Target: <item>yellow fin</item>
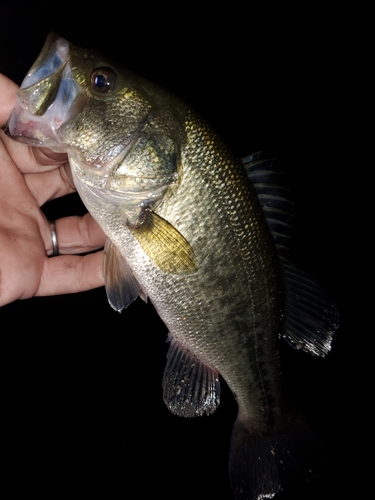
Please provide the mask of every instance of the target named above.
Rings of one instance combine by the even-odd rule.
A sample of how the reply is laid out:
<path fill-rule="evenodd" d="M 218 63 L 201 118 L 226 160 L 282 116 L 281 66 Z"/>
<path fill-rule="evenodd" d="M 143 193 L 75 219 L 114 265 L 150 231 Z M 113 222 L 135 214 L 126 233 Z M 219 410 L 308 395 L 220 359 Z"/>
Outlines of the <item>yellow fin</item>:
<path fill-rule="evenodd" d="M 187 240 L 183 237 L 181 233 L 168 222 L 150 209 L 146 209 L 143 214 L 144 218 L 142 223 L 136 227 L 130 227 L 133 234 L 149 258 L 164 272 L 170 274 L 185 274 L 194 272 L 196 268 L 195 258 L 193 250 Z"/>

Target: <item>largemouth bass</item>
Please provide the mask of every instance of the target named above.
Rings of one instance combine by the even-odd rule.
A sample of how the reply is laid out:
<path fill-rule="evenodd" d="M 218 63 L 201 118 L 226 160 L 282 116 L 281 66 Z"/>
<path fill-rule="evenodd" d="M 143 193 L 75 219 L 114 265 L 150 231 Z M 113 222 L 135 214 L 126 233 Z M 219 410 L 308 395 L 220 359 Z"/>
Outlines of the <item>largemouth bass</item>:
<path fill-rule="evenodd" d="M 119 312 L 138 297 L 151 301 L 168 328 L 170 345 L 163 380 L 164 402 L 173 413 L 187 417 L 213 413 L 220 403 L 220 376 L 227 382 L 238 404 L 238 415 L 234 425 L 230 450 L 230 480 L 236 500 L 272 498 L 290 482 L 305 481 L 317 472 L 323 447 L 286 398 L 280 363 L 279 342 L 282 337 L 294 348 L 322 357 L 329 352 L 333 335 L 338 326 L 338 314 L 334 303 L 312 278 L 296 269 L 285 257 L 285 241 L 288 235 L 288 203 L 282 194 L 270 161 L 262 161 L 258 152 L 240 161 L 228 149 L 207 123 L 183 102 L 153 84 L 123 68 L 96 52 L 76 47 L 52 33 L 39 56 L 22 83 L 15 107 L 8 121 L 8 133 L 17 140 L 67 153 L 78 194 L 107 236 L 103 269 L 107 296 L 112 307 Z"/>

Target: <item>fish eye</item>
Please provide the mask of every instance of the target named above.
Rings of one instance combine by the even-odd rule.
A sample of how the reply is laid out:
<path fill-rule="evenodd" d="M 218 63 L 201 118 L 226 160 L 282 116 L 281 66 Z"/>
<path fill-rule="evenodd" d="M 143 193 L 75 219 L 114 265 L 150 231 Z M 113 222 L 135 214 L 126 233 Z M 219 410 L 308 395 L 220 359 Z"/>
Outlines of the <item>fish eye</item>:
<path fill-rule="evenodd" d="M 114 71 L 110 68 L 98 68 L 93 71 L 90 79 L 92 87 L 99 93 L 108 93 L 112 91 L 115 85 L 116 79 L 116 75 Z"/>

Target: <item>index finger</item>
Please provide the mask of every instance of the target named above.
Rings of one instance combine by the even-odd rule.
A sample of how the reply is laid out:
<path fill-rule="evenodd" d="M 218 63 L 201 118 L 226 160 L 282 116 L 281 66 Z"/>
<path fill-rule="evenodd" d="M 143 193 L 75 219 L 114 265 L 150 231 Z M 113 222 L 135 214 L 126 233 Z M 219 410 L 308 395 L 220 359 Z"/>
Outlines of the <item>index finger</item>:
<path fill-rule="evenodd" d="M 0 137 L 7 150 L 9 155 L 23 174 L 30 173 L 41 173 L 55 169 L 67 162 L 67 154 L 63 153 L 55 153 L 45 148 L 41 148 L 34 146 L 30 146 L 24 143 L 20 142 L 5 134 L 4 131 L 0 131 Z"/>
<path fill-rule="evenodd" d="M 1 167 L 0 172 L 1 176 L 0 191 L 8 201 L 13 197 L 16 205 L 27 200 L 36 200 L 39 206 L 51 199 L 65 195 L 75 191 L 75 187 L 72 179 L 69 165 L 64 163 L 61 167 L 56 161 L 54 166 L 51 159 L 51 165 L 43 167 L 38 164 L 30 147 L 12 140 L 0 129 L 0 153 Z M 38 173 L 24 173 L 33 171 Z"/>

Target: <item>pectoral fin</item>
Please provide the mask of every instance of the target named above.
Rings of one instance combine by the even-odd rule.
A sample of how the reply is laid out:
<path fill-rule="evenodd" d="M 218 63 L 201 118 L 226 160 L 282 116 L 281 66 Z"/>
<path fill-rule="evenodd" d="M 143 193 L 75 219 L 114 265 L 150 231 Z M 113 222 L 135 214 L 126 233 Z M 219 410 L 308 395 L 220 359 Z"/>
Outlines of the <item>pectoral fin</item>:
<path fill-rule="evenodd" d="M 127 263 L 120 253 L 110 240 L 107 239 L 105 244 L 103 266 L 103 273 L 108 301 L 115 310 L 120 312 L 124 308 L 125 308 L 134 300 L 139 296 L 146 301 L 147 299 Z"/>
<path fill-rule="evenodd" d="M 179 342 L 172 338 L 169 350 L 167 356 L 167 362 L 163 377 L 163 398 L 165 403 L 172 413 L 180 416 L 189 417 L 200 416 L 205 413 L 208 415 L 213 413 L 217 408 L 220 402 L 220 382 L 218 372 L 207 366 L 188 350 L 182 346 Z"/>
<path fill-rule="evenodd" d="M 178 230 L 168 222 L 150 209 L 146 209 L 143 213 L 143 222 L 135 227 L 129 227 L 135 237 L 148 257 L 164 272 L 170 274 L 180 274 L 191 273 L 196 270 L 195 256 L 192 248 L 188 242 Z"/>

